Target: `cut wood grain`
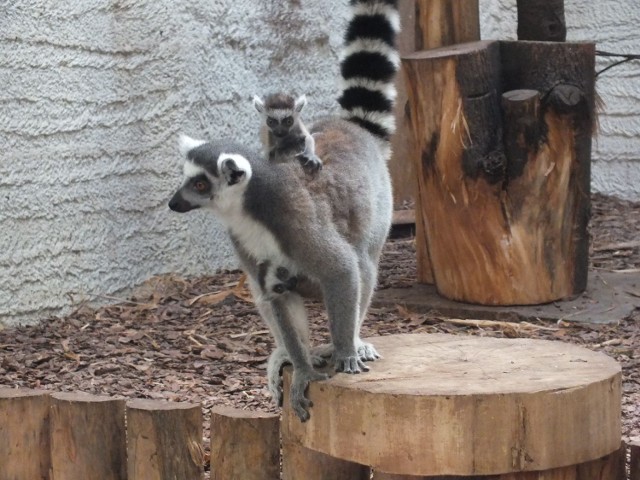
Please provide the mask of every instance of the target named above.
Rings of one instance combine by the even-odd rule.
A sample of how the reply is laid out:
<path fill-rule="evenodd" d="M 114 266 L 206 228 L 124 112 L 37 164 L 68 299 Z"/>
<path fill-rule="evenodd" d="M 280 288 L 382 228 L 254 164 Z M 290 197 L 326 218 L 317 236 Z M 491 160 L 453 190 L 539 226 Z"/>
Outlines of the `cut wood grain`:
<path fill-rule="evenodd" d="M 449 0 L 400 0 L 398 4 L 401 18 L 402 29 L 398 36 L 398 48 L 401 54 L 408 54 L 419 50 L 436 48 L 448 45 L 480 40 L 480 30 L 478 0 L 466 0 L 462 2 L 453 2 Z M 408 126 L 410 121 L 410 112 L 405 82 L 399 74 L 396 83 L 397 94 L 395 115 L 397 128 L 392 140 L 392 156 L 389 165 L 393 183 L 394 203 L 398 209 L 406 202 L 414 202 L 417 198 L 416 167 L 412 159 L 414 155 L 413 148 L 412 133 Z M 427 240 L 422 238 L 425 228 L 417 228 L 416 254 L 418 258 L 418 282 L 432 284 L 434 280 L 430 263 Z M 420 224 L 425 220 L 416 211 L 415 221 Z"/>
<path fill-rule="evenodd" d="M 50 433 L 51 455 L 51 480 L 91 479 L 110 480 L 125 480 L 127 476 L 125 420 L 125 400 L 79 393 L 56 393 L 52 395 Z"/>
<path fill-rule="evenodd" d="M 19 479 L 44 480 L 49 478 L 50 460 L 49 435 L 49 418 L 50 398 L 48 392 L 39 390 L 0 388 L 0 480 L 15 480 Z"/>
<path fill-rule="evenodd" d="M 572 345 L 549 341 L 444 335 L 411 334 L 369 338 L 384 357 L 371 364 L 371 371 L 360 375 L 337 374 L 329 381 L 311 383 L 307 394 L 313 403 L 308 422 L 300 422 L 285 399 L 283 410 L 283 440 L 350 462 L 371 466 L 375 470 L 401 475 L 496 475 L 554 469 L 596 460 L 619 450 L 621 438 L 621 366 L 606 355 Z M 291 373 L 285 370 L 285 393 Z"/>
<path fill-rule="evenodd" d="M 182 479 L 195 480 L 204 478 L 204 462 L 202 416 L 201 406 L 196 404 L 146 400 L 141 399 L 128 401 L 126 405 L 127 427 L 127 462 L 128 480 L 149 480 Z"/>
<path fill-rule="evenodd" d="M 419 203 L 416 207 L 416 243 L 425 237 L 437 292 L 449 299 L 486 305 L 540 304 L 569 297 L 584 291 L 587 282 L 591 136 L 594 126 L 594 45 L 539 42 L 475 42 L 420 52 L 402 58 L 410 103 L 410 124 L 416 147 L 414 158 L 418 172 Z"/>
<path fill-rule="evenodd" d="M 369 480 L 371 475 L 368 467 L 330 456 L 326 454 L 308 449 L 296 443 L 283 441 L 282 450 L 283 459 L 282 472 L 282 480 Z"/>
<path fill-rule="evenodd" d="M 211 412 L 211 480 L 239 479 L 246 480 L 276 480 L 280 478 L 280 441 L 279 416 L 275 414 L 224 407 L 214 407 Z"/>

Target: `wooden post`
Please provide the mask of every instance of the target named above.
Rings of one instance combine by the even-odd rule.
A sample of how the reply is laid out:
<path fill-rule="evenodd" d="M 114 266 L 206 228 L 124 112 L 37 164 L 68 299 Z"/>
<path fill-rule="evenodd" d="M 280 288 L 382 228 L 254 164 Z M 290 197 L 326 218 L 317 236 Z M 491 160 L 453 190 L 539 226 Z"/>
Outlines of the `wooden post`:
<path fill-rule="evenodd" d="M 307 396 L 313 403 L 308 421 L 300 422 L 284 398 L 282 440 L 340 459 L 398 475 L 429 476 L 450 475 L 477 476 L 527 473 L 550 470 L 594 461 L 601 462 L 587 472 L 611 471 L 616 464 L 599 460 L 620 449 L 621 435 L 621 367 L 606 355 L 570 344 L 528 339 L 506 339 L 435 334 L 404 334 L 367 339 L 385 356 L 374 363 L 371 371 L 360 375 L 337 374 L 327 381 L 310 383 Z M 285 369 L 285 394 L 291 372 Z M 523 474 L 521 480 L 530 478 Z"/>
<path fill-rule="evenodd" d="M 175 479 L 195 480 L 204 478 L 204 461 L 202 415 L 201 405 L 147 400 L 133 400 L 126 403 L 127 429 L 127 462 L 128 480 L 152 480 Z"/>
<path fill-rule="evenodd" d="M 49 478 L 50 460 L 49 435 L 49 416 L 50 398 L 48 392 L 39 390 L 0 388 L 0 480 L 10 480 L 23 479 L 44 480 Z"/>
<path fill-rule="evenodd" d="M 591 136 L 594 123 L 594 45 L 538 42 L 477 42 L 418 53 L 403 58 L 403 67 L 407 82 L 411 108 L 411 125 L 416 143 L 420 201 L 425 220 L 425 231 L 438 292 L 447 298 L 486 305 L 537 304 L 568 297 L 583 291 L 587 282 Z"/>
<path fill-rule="evenodd" d="M 402 28 L 398 38 L 398 49 L 402 55 L 425 49 L 431 49 L 454 44 L 480 40 L 480 28 L 478 0 L 466 0 L 462 2 L 447 0 L 400 0 L 398 5 L 401 18 Z M 396 84 L 398 94 L 396 104 L 396 120 L 397 130 L 392 139 L 392 158 L 389 165 L 394 187 L 394 201 L 397 208 L 407 201 L 415 200 L 416 246 L 418 281 L 422 283 L 433 283 L 433 276 L 426 239 L 422 238 L 424 230 L 421 226 L 425 220 L 420 213 L 416 179 L 416 167 L 411 160 L 414 156 L 413 149 L 412 133 L 409 127 L 409 107 L 405 83 L 399 74 Z"/>
<path fill-rule="evenodd" d="M 283 453 L 282 476 L 282 480 L 370 480 L 370 469 L 366 466 L 336 458 L 323 453 L 311 450 L 293 442 L 283 440 L 282 449 Z M 297 418 L 293 421 L 299 421 Z"/>
<path fill-rule="evenodd" d="M 630 442 L 628 445 L 630 457 L 630 463 L 629 480 L 640 480 L 640 441 L 636 442 Z"/>
<path fill-rule="evenodd" d="M 51 480 L 99 479 L 104 480 L 123 480 L 127 479 L 125 423 L 125 401 L 123 400 L 80 393 L 57 393 L 52 395 L 50 434 L 52 468 L 51 473 Z"/>
<path fill-rule="evenodd" d="M 241 410 L 225 407 L 216 407 L 211 410 L 211 480 L 239 479 L 248 480 L 278 480 L 280 476 L 280 460 L 279 415 L 255 411 Z"/>
<path fill-rule="evenodd" d="M 564 0 L 517 0 L 518 22 L 518 40 L 549 41 L 564 42 L 566 39 L 566 31 L 564 9 Z"/>

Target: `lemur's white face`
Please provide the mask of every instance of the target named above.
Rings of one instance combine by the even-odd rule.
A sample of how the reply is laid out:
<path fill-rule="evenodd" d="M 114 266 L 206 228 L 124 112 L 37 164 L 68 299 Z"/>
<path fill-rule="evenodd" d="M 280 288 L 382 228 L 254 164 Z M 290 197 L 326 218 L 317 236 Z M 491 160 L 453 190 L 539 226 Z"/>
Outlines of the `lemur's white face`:
<path fill-rule="evenodd" d="M 182 184 L 169 203 L 169 207 L 174 211 L 183 213 L 198 208 L 211 208 L 222 213 L 237 206 L 242 200 L 242 196 L 252 173 L 251 165 L 247 159 L 238 153 L 227 153 L 204 141 L 197 140 L 184 136 L 180 140 L 179 149 L 185 157 L 185 162 L 183 167 L 184 179 Z"/>

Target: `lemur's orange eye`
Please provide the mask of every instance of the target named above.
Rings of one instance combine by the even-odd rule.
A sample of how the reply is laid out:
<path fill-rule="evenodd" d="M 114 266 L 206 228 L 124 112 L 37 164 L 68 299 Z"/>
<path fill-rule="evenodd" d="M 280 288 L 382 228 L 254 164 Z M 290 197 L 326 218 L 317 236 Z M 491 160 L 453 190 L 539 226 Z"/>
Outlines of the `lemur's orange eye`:
<path fill-rule="evenodd" d="M 207 190 L 207 186 L 205 182 L 201 181 L 196 181 L 194 184 L 194 186 L 195 190 L 199 192 L 203 192 Z"/>

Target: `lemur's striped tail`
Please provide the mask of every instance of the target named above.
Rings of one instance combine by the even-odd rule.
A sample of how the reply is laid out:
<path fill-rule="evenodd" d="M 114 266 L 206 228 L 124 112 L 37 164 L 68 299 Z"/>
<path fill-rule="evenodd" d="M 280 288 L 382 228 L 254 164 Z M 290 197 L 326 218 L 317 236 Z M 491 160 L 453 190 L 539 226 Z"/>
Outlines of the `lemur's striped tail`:
<path fill-rule="evenodd" d="M 396 94 L 394 79 L 400 63 L 399 54 L 395 47 L 396 36 L 400 29 L 400 20 L 396 0 L 351 0 L 352 16 L 347 28 L 341 68 L 343 84 L 339 102 L 342 108 L 341 117 L 358 124 L 376 136 L 386 141 L 395 132 L 395 120 L 393 110 Z"/>

